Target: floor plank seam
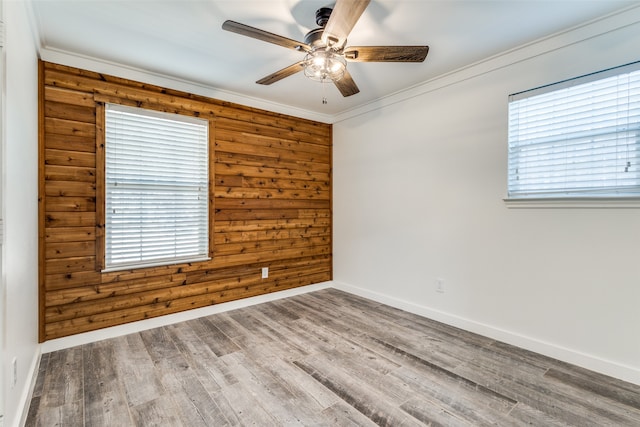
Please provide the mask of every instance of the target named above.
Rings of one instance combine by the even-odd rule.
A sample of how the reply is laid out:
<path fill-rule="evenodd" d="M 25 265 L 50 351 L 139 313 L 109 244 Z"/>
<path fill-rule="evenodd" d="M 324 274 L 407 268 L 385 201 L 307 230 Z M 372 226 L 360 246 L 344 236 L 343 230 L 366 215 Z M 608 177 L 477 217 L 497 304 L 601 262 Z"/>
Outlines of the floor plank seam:
<path fill-rule="evenodd" d="M 619 403 L 640 411 L 640 396 L 627 396 L 623 393 L 618 393 L 614 396 L 602 390 L 602 388 L 597 385 L 589 381 L 584 381 L 580 382 L 578 378 L 554 368 L 550 368 L 544 375 L 544 377 L 552 379 L 573 387 L 592 393 L 596 394 L 607 399 L 613 400 Z"/>
<path fill-rule="evenodd" d="M 347 404 L 352 407 L 375 423 L 380 426 L 391 426 L 387 417 L 386 414 L 377 411 L 367 410 L 366 404 L 358 400 L 355 396 L 351 395 L 342 387 L 338 384 L 335 383 L 313 368 L 299 361 L 295 361 L 294 364 L 307 373 L 317 381 L 335 394 Z"/>
<path fill-rule="evenodd" d="M 414 362 L 422 365 L 434 371 L 447 376 L 457 381 L 463 382 L 481 392 L 491 394 L 505 401 L 514 405 L 517 403 L 517 400 L 502 394 L 498 392 L 446 369 L 392 345 L 385 342 L 374 337 L 369 337 L 373 340 L 387 347 L 393 352 Z"/>

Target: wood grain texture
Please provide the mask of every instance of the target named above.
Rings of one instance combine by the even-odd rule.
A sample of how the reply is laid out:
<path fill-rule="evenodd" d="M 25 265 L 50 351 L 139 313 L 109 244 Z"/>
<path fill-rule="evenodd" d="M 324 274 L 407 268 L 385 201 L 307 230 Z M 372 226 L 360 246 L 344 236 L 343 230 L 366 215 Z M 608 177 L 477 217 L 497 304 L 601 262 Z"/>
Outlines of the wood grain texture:
<path fill-rule="evenodd" d="M 331 126 L 133 81 L 47 62 L 40 62 L 40 151 L 39 162 L 40 206 L 40 337 L 41 341 L 204 306 L 328 280 L 332 277 L 331 246 Z M 103 273 L 105 253 L 104 112 L 108 102 L 209 119 L 210 147 L 210 206 L 209 261 Z M 135 416 L 157 416 L 162 399 L 139 409 Z M 261 267 L 271 268 L 270 278 L 261 279 Z"/>
<path fill-rule="evenodd" d="M 348 61 L 357 62 L 423 62 L 428 54 L 429 46 L 386 46 L 350 46 L 344 50 L 345 57 Z"/>
<path fill-rule="evenodd" d="M 46 425 L 191 426 L 288 425 L 319 426 L 545 426 L 640 426 L 640 387 L 333 289 L 310 293 L 42 355 L 26 426 Z"/>

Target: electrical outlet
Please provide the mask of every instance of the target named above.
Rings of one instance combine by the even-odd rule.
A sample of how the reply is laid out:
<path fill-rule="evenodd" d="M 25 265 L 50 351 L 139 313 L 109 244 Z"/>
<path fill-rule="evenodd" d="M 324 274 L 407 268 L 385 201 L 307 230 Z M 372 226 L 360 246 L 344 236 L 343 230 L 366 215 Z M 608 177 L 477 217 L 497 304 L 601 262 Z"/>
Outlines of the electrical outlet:
<path fill-rule="evenodd" d="M 269 277 L 269 268 L 267 267 L 263 267 L 262 270 L 262 278 L 264 279 Z"/>
<path fill-rule="evenodd" d="M 440 278 L 437 278 L 436 281 L 435 288 L 436 292 L 440 293 L 444 293 L 445 291 L 444 279 Z"/>
<path fill-rule="evenodd" d="M 17 383 L 18 372 L 17 371 L 17 359 L 15 356 L 12 360 L 11 365 L 11 373 L 12 377 L 11 382 L 11 388 L 15 387 Z"/>

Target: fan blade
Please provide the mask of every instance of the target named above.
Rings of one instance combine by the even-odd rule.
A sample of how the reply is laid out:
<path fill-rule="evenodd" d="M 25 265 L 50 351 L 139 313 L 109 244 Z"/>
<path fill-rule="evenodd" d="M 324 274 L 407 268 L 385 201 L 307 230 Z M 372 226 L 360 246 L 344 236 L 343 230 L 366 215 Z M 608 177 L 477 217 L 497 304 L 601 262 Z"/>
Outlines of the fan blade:
<path fill-rule="evenodd" d="M 360 91 L 358 87 L 354 81 L 348 70 L 345 70 L 345 73 L 342 78 L 334 82 L 334 83 L 344 97 L 347 97 L 359 93 Z"/>
<path fill-rule="evenodd" d="M 304 61 L 300 61 L 280 70 L 265 77 L 257 81 L 256 83 L 265 85 L 269 85 L 303 70 Z"/>
<path fill-rule="evenodd" d="M 345 47 L 344 54 L 346 60 L 354 62 L 423 62 L 428 54 L 429 46 L 369 46 L 363 47 L 360 46 L 356 47 Z"/>
<path fill-rule="evenodd" d="M 322 40 L 326 45 L 339 48 L 344 45 L 349 34 L 364 11 L 369 4 L 371 0 L 337 0 L 329 19 L 324 29 Z"/>
<path fill-rule="evenodd" d="M 253 27 L 233 21 L 227 20 L 222 24 L 222 29 L 242 35 L 281 46 L 299 51 L 308 51 L 312 49 L 310 45 L 272 33 Z"/>

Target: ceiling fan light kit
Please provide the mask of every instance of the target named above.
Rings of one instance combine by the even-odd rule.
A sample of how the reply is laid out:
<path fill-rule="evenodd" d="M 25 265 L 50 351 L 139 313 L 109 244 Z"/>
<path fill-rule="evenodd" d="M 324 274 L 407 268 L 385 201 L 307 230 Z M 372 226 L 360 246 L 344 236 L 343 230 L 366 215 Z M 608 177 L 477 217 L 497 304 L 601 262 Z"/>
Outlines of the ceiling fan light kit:
<path fill-rule="evenodd" d="M 306 53 L 304 59 L 292 65 L 288 66 L 257 81 L 258 84 L 269 85 L 303 70 L 304 75 L 312 80 L 324 83 L 332 81 L 344 97 L 356 94 L 360 91 L 347 69 L 347 61 L 354 62 L 423 62 L 429 50 L 428 46 L 380 46 L 346 47 L 347 37 L 371 0 L 337 0 L 333 9 L 324 7 L 316 10 L 316 23 L 320 28 L 313 29 L 306 35 L 303 43 L 240 23 L 228 20 L 223 23 L 222 29 Z M 322 101 L 326 104 L 326 97 Z"/>
<path fill-rule="evenodd" d="M 304 69 L 304 75 L 309 78 L 315 81 L 339 81 L 345 74 L 347 62 L 344 56 L 330 48 L 316 48 L 306 54 L 302 65 Z"/>

